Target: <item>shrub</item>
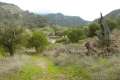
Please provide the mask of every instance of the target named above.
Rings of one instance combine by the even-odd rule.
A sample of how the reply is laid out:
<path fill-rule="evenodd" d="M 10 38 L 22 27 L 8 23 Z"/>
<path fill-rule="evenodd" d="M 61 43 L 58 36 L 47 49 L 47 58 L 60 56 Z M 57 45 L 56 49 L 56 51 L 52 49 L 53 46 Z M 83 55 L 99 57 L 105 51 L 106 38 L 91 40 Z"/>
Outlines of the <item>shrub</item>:
<path fill-rule="evenodd" d="M 99 24 L 95 23 L 93 23 L 89 25 L 88 32 L 88 37 L 93 37 L 97 35 L 96 33 L 99 29 Z"/>
<path fill-rule="evenodd" d="M 47 38 L 45 34 L 41 32 L 35 32 L 35 30 L 32 34 L 32 36 L 28 41 L 28 46 L 31 47 L 35 48 L 37 52 L 41 52 L 47 47 L 48 43 L 48 42 Z"/>
<path fill-rule="evenodd" d="M 106 22 L 108 25 L 111 31 L 115 29 L 116 28 L 118 28 L 117 22 L 115 20 L 107 19 Z"/>
<path fill-rule="evenodd" d="M 84 39 L 86 37 L 84 31 L 81 29 L 72 29 L 67 35 L 67 36 L 70 41 L 70 42 L 75 43 L 79 41 L 80 40 Z"/>

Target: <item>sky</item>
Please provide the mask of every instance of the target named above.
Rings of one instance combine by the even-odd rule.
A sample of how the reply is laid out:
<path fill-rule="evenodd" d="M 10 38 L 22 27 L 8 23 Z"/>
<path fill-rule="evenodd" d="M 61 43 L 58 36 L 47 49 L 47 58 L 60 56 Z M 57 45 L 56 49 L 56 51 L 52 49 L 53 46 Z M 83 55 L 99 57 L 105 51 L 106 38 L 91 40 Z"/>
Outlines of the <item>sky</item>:
<path fill-rule="evenodd" d="M 26 10 L 28 10 L 32 12 L 35 12 L 43 14 L 44 13 L 62 13 L 66 15 L 73 16 L 79 16 L 84 19 L 86 20 L 90 20 L 91 21 L 99 17 L 100 16 L 100 12 L 104 13 L 102 14 L 105 15 L 115 9 L 120 9 L 120 0 L 0 0 L 0 2 L 4 2 L 11 3 L 18 5 L 21 9 Z"/>

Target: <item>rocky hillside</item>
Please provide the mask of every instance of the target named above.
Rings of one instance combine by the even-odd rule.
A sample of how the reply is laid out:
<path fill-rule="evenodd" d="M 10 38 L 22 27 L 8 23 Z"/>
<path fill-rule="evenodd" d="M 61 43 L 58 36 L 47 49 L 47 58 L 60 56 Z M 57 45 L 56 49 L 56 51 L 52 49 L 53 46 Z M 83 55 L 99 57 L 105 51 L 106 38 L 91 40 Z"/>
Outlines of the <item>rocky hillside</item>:
<path fill-rule="evenodd" d="M 22 25 L 22 26 L 37 27 L 41 27 L 45 26 L 46 23 L 47 25 L 47 20 L 43 17 L 39 15 L 33 14 L 35 13 L 31 13 L 28 11 L 24 11 L 17 6 L 13 4 L 11 4 L 0 2 L 0 24 L 8 23 L 13 24 Z"/>
<path fill-rule="evenodd" d="M 119 17 L 120 19 L 120 9 L 115 9 L 117 10 L 114 10 L 107 14 L 106 17 L 114 18 L 118 18 Z"/>

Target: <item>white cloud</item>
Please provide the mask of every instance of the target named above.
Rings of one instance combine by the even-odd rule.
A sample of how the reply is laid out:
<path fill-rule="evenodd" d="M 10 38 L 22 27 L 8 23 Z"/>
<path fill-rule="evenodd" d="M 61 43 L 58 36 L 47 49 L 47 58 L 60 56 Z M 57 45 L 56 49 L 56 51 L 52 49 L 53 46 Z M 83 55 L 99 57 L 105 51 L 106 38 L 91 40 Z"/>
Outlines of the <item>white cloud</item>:
<path fill-rule="evenodd" d="M 70 15 L 79 16 L 87 20 L 92 20 L 98 17 L 99 17 L 99 13 L 102 12 L 103 12 L 104 15 L 111 11 L 115 9 L 119 9 L 120 7 L 119 2 L 120 4 L 120 1 L 118 0 L 0 0 L 0 1 L 4 2 L 13 3 L 17 5 L 23 9 L 25 10 L 29 10 L 31 11 L 44 13 L 49 12 L 55 12 L 53 13 L 59 12 L 63 13 L 67 15 Z"/>

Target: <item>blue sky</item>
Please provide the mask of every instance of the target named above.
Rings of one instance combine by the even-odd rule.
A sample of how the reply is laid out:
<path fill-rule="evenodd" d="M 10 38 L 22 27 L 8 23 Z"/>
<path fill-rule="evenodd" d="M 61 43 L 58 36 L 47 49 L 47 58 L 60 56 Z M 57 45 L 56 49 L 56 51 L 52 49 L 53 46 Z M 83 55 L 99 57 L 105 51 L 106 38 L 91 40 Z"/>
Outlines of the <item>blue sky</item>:
<path fill-rule="evenodd" d="M 2 2 L 12 3 L 17 5 L 24 10 L 28 10 L 32 12 L 47 13 L 58 13 L 58 12 L 62 13 L 66 15 L 77 16 L 79 16 L 86 20 L 94 20 L 94 19 L 99 17 L 99 13 L 102 12 L 103 14 L 104 15 L 115 9 L 119 9 L 120 7 L 120 0 L 0 0 Z"/>

